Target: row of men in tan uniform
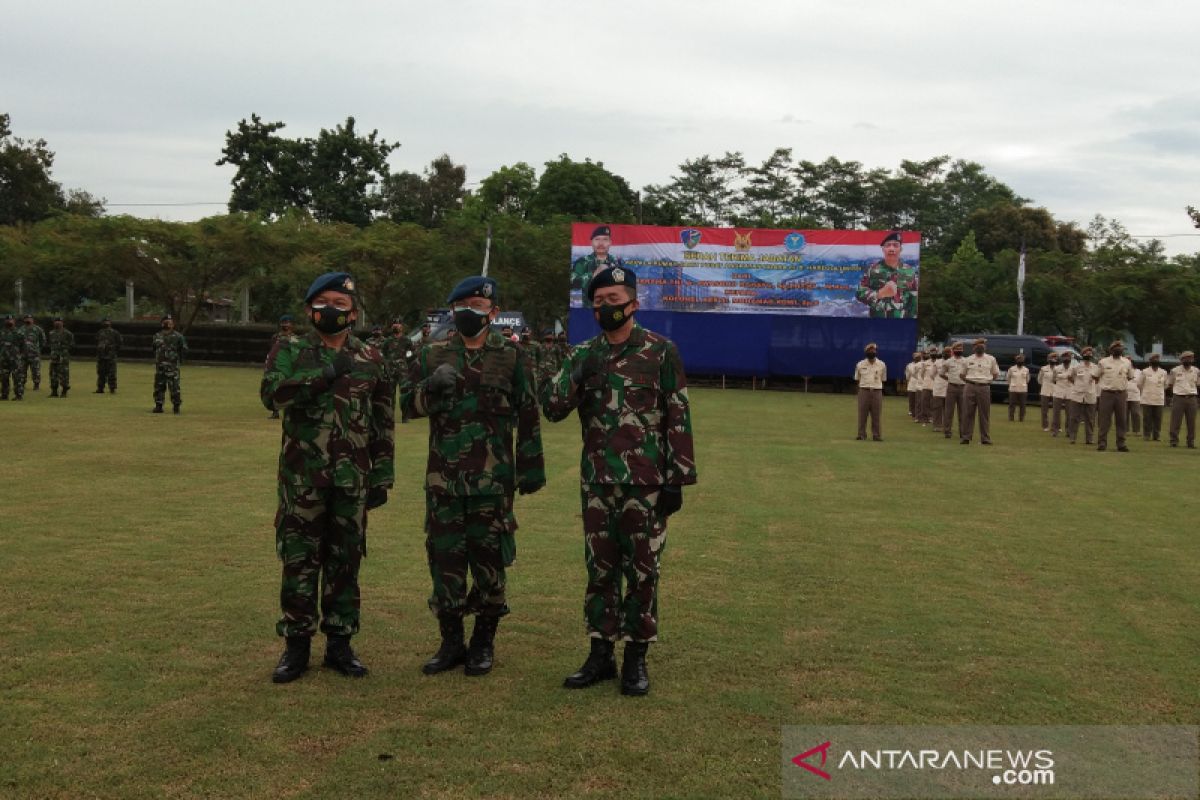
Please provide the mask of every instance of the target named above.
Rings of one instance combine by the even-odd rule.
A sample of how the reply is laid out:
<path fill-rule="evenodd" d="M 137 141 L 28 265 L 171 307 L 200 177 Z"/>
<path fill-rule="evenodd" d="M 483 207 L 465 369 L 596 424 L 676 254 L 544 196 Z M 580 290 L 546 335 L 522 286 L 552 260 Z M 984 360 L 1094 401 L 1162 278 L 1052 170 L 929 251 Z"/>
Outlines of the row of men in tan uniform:
<path fill-rule="evenodd" d="M 1123 354 L 1123 344 L 1118 341 L 1110 345 L 1108 356 L 1092 364 L 1093 347 L 1081 349 L 1082 362 L 1075 361 L 1071 353 L 1052 354 L 1038 373 L 1043 430 L 1055 436 L 1064 431 L 1068 440 L 1075 444 L 1080 422 L 1085 426 L 1085 444 L 1092 444 L 1093 430 L 1099 417 L 1098 451 L 1107 449 L 1107 433 L 1114 418 L 1118 451 L 1127 451 L 1125 444 L 1127 428 L 1136 434 L 1141 427 L 1144 441 L 1159 440 L 1167 391 L 1172 393 L 1169 435 L 1172 447 L 1178 445 L 1180 427 L 1186 422 L 1188 447 L 1195 447 L 1195 422 L 1200 371 L 1194 367 L 1194 354 L 1189 350 L 1181 355 L 1181 364 L 1169 371 L 1161 369 L 1159 355 L 1152 355 L 1147 370 L 1137 370 Z"/>
<path fill-rule="evenodd" d="M 933 431 L 943 433 L 945 438 L 951 438 L 956 414 L 958 418 L 958 436 L 961 444 L 969 444 L 973 437 L 976 418 L 979 422 L 981 444 L 992 445 L 990 433 L 991 383 L 999 374 L 999 368 L 994 357 L 986 353 L 986 339 L 976 339 L 972 345 L 973 355 L 963 358 L 963 344 L 957 343 L 943 352 L 931 347 L 926 353 L 917 352 L 905 372 L 911 415 L 915 424 L 932 425 Z M 864 432 L 860 422 L 860 435 Z"/>

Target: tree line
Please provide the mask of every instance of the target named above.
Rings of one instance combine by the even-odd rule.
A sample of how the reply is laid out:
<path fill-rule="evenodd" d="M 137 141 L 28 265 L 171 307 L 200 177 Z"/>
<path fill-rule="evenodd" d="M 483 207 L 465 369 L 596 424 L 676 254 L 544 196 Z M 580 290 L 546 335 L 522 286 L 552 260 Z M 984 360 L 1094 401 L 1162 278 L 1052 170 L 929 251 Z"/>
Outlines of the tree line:
<path fill-rule="evenodd" d="M 119 304 L 126 280 L 133 280 L 143 301 L 192 322 L 207 299 L 248 286 L 255 318 L 267 321 L 296 308 L 308 280 L 322 269 L 346 269 L 358 276 L 368 315 L 377 320 L 399 316 L 414 324 L 458 277 L 478 271 L 491 230 L 490 271 L 505 287 L 505 307 L 519 308 L 540 327 L 566 315 L 570 221 L 711 226 L 919 230 L 923 234 L 919 318 L 922 333 L 936 339 L 956 331 L 1013 331 L 1017 323 L 1016 270 L 1021 248 L 1027 253 L 1026 331 L 1075 335 L 1092 342 L 1129 330 L 1143 346 L 1161 339 L 1170 350 L 1196 344 L 1200 330 L 1200 272 L 1197 255 L 1167 258 L 1158 241 L 1138 242 L 1116 221 L 1097 216 L 1086 229 L 1057 219 L 972 162 L 943 155 L 921 161 L 903 160 L 896 169 L 868 168 L 858 161 L 797 159 L 791 148 L 778 148 L 756 165 L 737 152 L 685 159 L 668 181 L 637 190 L 601 162 L 561 155 L 537 169 L 523 162 L 502 166 L 468 190 L 466 167 L 444 154 L 419 173 L 391 171 L 387 159 L 400 145 L 360 129 L 353 116 L 313 137 L 288 138 L 285 123 L 252 116 L 227 131 L 217 166 L 234 166 L 227 214 L 184 224 L 104 214 L 104 201 L 81 190 L 64 190 L 51 176 L 54 155 L 45 141 L 15 138 L 8 115 L 0 115 L 0 305 L 12 307 L 14 282 L 21 278 L 26 307 L 66 313 L 100 313 Z"/>

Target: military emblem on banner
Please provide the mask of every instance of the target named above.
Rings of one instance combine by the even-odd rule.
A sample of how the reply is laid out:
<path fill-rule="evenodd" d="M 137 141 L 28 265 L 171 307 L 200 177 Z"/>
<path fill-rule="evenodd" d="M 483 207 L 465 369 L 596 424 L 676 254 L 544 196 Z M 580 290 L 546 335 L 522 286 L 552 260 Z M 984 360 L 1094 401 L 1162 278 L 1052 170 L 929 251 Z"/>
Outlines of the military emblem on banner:
<path fill-rule="evenodd" d="M 689 250 L 694 249 L 700 243 L 702 236 L 701 232 L 695 229 L 688 228 L 680 232 L 680 239 L 685 248 Z"/>
<path fill-rule="evenodd" d="M 804 235 L 798 232 L 791 232 L 784 238 L 784 244 L 787 251 L 793 253 L 799 252 L 804 249 L 806 242 Z"/>

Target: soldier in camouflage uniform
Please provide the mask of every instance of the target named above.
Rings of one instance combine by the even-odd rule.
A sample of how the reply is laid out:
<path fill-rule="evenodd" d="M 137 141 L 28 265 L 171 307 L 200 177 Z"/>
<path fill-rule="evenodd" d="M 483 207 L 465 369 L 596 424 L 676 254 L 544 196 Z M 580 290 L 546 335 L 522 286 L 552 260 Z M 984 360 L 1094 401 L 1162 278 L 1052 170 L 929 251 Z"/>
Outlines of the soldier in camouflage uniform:
<path fill-rule="evenodd" d="M 0 400 L 8 400 L 11 386 L 13 393 L 12 400 L 23 400 L 26 377 L 24 360 L 25 346 L 25 339 L 11 315 L 6 315 L 0 333 Z"/>
<path fill-rule="evenodd" d="M 64 327 L 63 317 L 55 317 L 53 321 L 53 327 L 48 336 L 48 341 L 50 357 L 50 365 L 51 397 L 66 397 L 70 387 L 70 352 L 74 345 L 74 338 L 72 333 Z"/>
<path fill-rule="evenodd" d="M 32 315 L 26 314 L 24 318 L 24 325 L 20 330 L 25 340 L 24 352 L 26 365 L 32 378 L 33 390 L 39 392 L 41 377 L 41 351 L 46 348 L 47 338 L 45 331 L 36 324 Z"/>
<path fill-rule="evenodd" d="M 535 396 L 540 388 L 543 377 L 541 370 L 541 362 L 543 357 L 541 345 L 532 338 L 532 333 L 527 326 L 520 335 L 520 346 L 530 367 L 535 386 Z"/>
<path fill-rule="evenodd" d="M 558 372 L 560 361 L 558 355 L 558 349 L 551 328 L 544 331 L 540 348 L 540 357 L 537 365 L 539 389 Z"/>
<path fill-rule="evenodd" d="M 414 356 L 412 343 L 405 334 L 405 328 L 401 320 L 397 318 L 392 322 L 389 335 L 384 340 L 381 351 L 394 379 L 394 389 L 398 390 L 401 382 L 406 375 Z"/>
<path fill-rule="evenodd" d="M 379 350 L 382 352 L 382 347 L 385 341 L 382 326 L 380 325 L 374 325 L 371 329 L 370 335 L 366 340 L 366 344 Z"/>
<path fill-rule="evenodd" d="M 153 413 L 163 413 L 163 404 L 166 392 L 169 387 L 174 413 L 179 415 L 181 407 L 180 366 L 188 348 L 184 337 L 174 329 L 174 318 L 169 314 L 162 317 L 162 329 L 153 337 L 153 347 L 155 355 L 154 403 Z"/>
<path fill-rule="evenodd" d="M 577 346 L 540 395 L 546 418 L 559 422 L 577 408 L 582 428 L 581 497 L 588 583 L 583 608 L 592 650 L 582 667 L 563 682 L 567 688 L 582 688 L 616 676 L 614 644 L 618 637 L 626 642 L 621 677 L 621 693 L 640 696 L 648 693 L 649 681 L 645 660 L 649 642 L 658 640 L 657 586 L 668 517 L 682 507 L 682 487 L 697 481 L 686 380 L 678 350 L 672 342 L 639 326 L 632 317 L 637 308 L 634 271 L 614 266 L 593 275 L 587 292 L 603 333 Z"/>
<path fill-rule="evenodd" d="M 122 335 L 112 327 L 110 318 L 104 317 L 97 335 L 97 389 L 95 393 L 103 394 L 106 382 L 108 384 L 110 393 L 115 393 L 117 386 L 117 361 L 122 343 Z"/>
<path fill-rule="evenodd" d="M 916 316 L 917 306 L 918 281 L 914 270 L 904 265 L 900 258 L 902 250 L 901 231 L 892 231 L 880 242 L 884 258 L 868 269 L 863 275 L 856 293 L 856 299 L 868 306 L 870 318 L 912 318 Z"/>
<path fill-rule="evenodd" d="M 531 369 L 519 347 L 489 329 L 498 312 L 498 285 L 492 278 L 474 276 L 461 281 L 446 299 L 454 312 L 457 335 L 423 347 L 411 367 L 399 400 L 405 418 L 428 416 L 430 428 L 426 483 L 426 546 L 434 590 L 428 604 L 438 618 L 442 644 L 422 670 L 434 675 L 466 662 L 466 675 L 485 675 L 491 670 L 494 657 L 494 639 L 499 619 L 508 613 L 505 569 L 515 557 L 513 493 L 531 494 L 545 485 L 538 408 Z M 464 615 L 476 614 L 469 648 L 464 646 Z M 468 570 L 473 584 L 468 592 Z"/>
<path fill-rule="evenodd" d="M 283 314 L 279 320 L 279 330 L 272 336 L 271 343 L 271 348 L 269 352 L 273 352 L 279 346 L 280 342 L 289 342 L 296 341 L 298 338 L 293 331 L 293 317 L 289 314 Z M 280 416 L 278 409 L 272 409 L 269 419 L 278 419 Z"/>
<path fill-rule="evenodd" d="M 318 630 L 318 592 L 320 588 L 320 630 L 328 636 L 324 664 L 348 676 L 361 677 L 369 672 L 350 648 L 350 640 L 360 627 L 359 566 L 365 554 L 368 511 L 385 503 L 393 481 L 394 423 L 392 379 L 380 353 L 351 335 L 356 303 L 354 281 L 347 273 L 328 273 L 316 279 L 304 299 L 315 330 L 305 337 L 279 341 L 268 357 L 259 394 L 265 407 L 283 410 L 282 443 L 278 469 L 279 503 L 275 524 L 277 552 L 282 562 L 281 617 L 275 629 L 288 642 L 271 679 L 278 684 L 298 679 L 308 667 L 312 638 Z"/>
<path fill-rule="evenodd" d="M 590 279 L 598 270 L 610 267 L 623 267 L 624 263 L 621 258 L 613 256 L 609 252 L 612 244 L 610 226 L 602 225 L 594 229 L 591 236 L 591 242 L 593 253 L 575 260 L 572 265 L 571 282 L 571 289 L 581 289 L 586 296 Z"/>

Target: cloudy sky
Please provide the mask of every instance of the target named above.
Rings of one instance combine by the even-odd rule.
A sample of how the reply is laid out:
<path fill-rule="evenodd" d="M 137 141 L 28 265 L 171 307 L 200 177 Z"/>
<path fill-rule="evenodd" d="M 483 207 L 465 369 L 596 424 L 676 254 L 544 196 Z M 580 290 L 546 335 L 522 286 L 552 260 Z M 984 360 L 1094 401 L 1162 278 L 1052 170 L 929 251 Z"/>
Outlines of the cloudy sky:
<path fill-rule="evenodd" d="M 732 150 L 757 163 L 782 145 L 805 159 L 850 158 L 872 168 L 943 154 L 982 162 L 988 171 L 1060 218 L 1085 222 L 1097 213 L 1117 218 L 1134 234 L 1194 234 L 1182 207 L 1200 204 L 1200 4 L 1151 0 L 952 2 L 725 2 L 654 0 L 581 3 L 570 0 L 399 2 L 225 2 L 44 2 L 8 4 L 0 34 L 0 112 L 10 113 L 15 135 L 45 138 L 56 153 L 55 178 L 109 199 L 111 211 L 186 220 L 222 211 L 233 169 L 215 166 L 226 131 L 251 114 L 287 123 L 285 135 L 310 136 L 351 116 L 402 147 L 391 156 L 392 169 L 419 171 L 442 152 L 467 165 L 471 183 L 502 165 L 522 161 L 538 166 L 561 153 L 598 160 L 639 187 L 668 180 L 683 159 Z M 1164 238 L 1171 253 L 1200 251 L 1200 237 Z M 119 204 L 214 203 L 219 205 L 119 206 Z"/>

